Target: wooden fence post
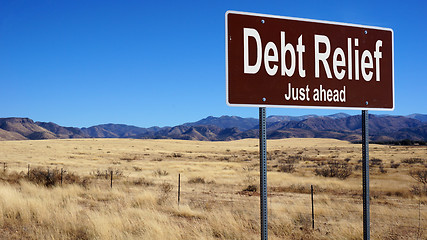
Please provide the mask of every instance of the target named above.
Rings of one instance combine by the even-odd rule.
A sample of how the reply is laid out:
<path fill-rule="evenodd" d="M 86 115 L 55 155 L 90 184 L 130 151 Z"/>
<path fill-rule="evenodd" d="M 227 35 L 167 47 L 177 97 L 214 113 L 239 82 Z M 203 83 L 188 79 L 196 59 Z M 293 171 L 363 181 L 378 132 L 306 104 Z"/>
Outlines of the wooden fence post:
<path fill-rule="evenodd" d="M 179 173 L 178 180 L 178 207 L 180 204 L 180 175 Z"/>
<path fill-rule="evenodd" d="M 312 215 L 312 227 L 314 230 L 314 209 L 313 194 L 313 185 L 311 185 L 311 199 Z"/>
<path fill-rule="evenodd" d="M 110 185 L 111 189 L 113 185 L 113 171 L 111 171 L 111 176 Z"/>

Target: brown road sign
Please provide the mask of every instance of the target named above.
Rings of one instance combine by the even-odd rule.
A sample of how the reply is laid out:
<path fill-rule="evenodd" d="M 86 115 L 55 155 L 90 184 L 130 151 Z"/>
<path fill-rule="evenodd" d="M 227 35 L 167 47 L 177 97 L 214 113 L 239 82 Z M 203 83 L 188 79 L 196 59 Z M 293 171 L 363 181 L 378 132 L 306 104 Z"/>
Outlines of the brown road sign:
<path fill-rule="evenodd" d="M 383 110 L 394 110 L 393 29 L 350 24 L 302 19 L 268 15 L 228 11 L 226 15 L 226 89 L 227 104 L 234 106 L 321 108 L 368 109 Z"/>

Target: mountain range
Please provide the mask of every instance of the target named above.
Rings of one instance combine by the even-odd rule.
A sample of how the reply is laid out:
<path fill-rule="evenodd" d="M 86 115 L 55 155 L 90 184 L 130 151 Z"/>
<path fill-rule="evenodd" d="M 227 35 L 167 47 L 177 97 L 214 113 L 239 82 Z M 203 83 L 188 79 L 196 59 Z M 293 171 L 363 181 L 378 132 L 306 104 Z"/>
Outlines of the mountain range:
<path fill-rule="evenodd" d="M 228 116 L 214 117 L 210 116 L 195 122 L 191 122 L 172 127 L 156 127 L 144 128 L 122 124 L 103 124 L 86 128 L 66 127 L 50 122 L 35 122 L 28 118 L 0 118 L 0 140 L 25 140 L 83 138 L 124 138 L 147 139 L 177 139 L 210 141 L 233 140 L 258 137 L 258 118 L 244 118 L 236 116 Z M 323 116 L 314 115 L 294 116 L 268 116 L 267 121 L 267 135 L 269 139 L 292 138 L 331 138 L 355 142 L 361 140 L 361 115 L 352 116 L 344 113 L 338 113 L 333 115 Z M 375 115 L 369 115 L 369 128 L 370 140 L 379 142 L 396 141 L 407 139 L 415 141 L 427 141 L 427 114 L 412 114 L 407 116 Z"/>

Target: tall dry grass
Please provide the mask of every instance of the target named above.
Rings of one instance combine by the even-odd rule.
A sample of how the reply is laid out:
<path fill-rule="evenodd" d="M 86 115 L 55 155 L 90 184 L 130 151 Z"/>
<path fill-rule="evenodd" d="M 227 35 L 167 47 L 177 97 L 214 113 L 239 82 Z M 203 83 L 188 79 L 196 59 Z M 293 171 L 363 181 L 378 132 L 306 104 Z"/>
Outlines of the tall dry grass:
<path fill-rule="evenodd" d="M 166 140 L 99 139 L 73 140 L 21 141 L 0 142 L 0 162 L 7 162 L 7 171 L 0 170 L 0 236 L 4 239 L 259 239 L 260 232 L 259 193 L 244 191 L 250 184 L 259 187 L 258 140 L 245 140 L 229 142 L 201 142 Z M 287 139 L 268 141 L 269 239 L 361 239 L 362 230 L 361 175 L 357 169 L 361 159 L 360 145 L 329 139 Z M 426 210 L 427 196 L 411 191 L 412 187 L 419 184 L 408 174 L 413 169 L 425 168 L 424 162 L 404 160 L 410 157 L 424 159 L 427 154 L 426 147 L 402 147 L 371 145 L 371 156 L 380 159 L 387 173 L 380 171 L 379 165 L 371 165 L 371 234 L 373 239 L 427 239 Z M 353 170 L 352 174 L 346 179 L 331 178 L 316 176 L 315 169 L 330 160 L 346 160 Z M 51 173 L 63 168 L 74 180 L 59 184 L 57 174 L 55 184 L 46 186 L 43 182 L 33 180 L 33 175 L 27 176 L 28 164 L 31 170 L 49 168 Z M 315 186 L 315 229 L 311 229 L 310 184 Z M 282 163 L 295 165 L 295 172 L 289 173 L 279 171 Z M 181 173 L 181 203 L 177 205 L 177 187 L 178 173 Z M 108 173 L 114 172 L 113 187 L 111 190 Z M 390 166 L 400 162 L 398 169 Z"/>

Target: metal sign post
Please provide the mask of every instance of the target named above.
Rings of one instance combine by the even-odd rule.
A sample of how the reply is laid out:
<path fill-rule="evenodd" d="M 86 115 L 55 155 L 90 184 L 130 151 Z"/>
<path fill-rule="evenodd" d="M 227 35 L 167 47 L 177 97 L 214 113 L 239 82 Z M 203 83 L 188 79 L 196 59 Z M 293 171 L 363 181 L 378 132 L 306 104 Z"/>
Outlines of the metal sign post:
<path fill-rule="evenodd" d="M 368 110 L 362 110 L 362 166 L 363 188 L 363 240 L 370 240 L 370 217 L 369 196 L 370 198 L 369 191 L 369 142 L 368 135 L 369 137 L 368 130 Z"/>
<path fill-rule="evenodd" d="M 266 107 L 259 107 L 259 137 L 260 159 L 260 204 L 261 226 L 261 240 L 268 240 L 268 232 L 267 197 L 267 166 L 266 135 Z"/>

